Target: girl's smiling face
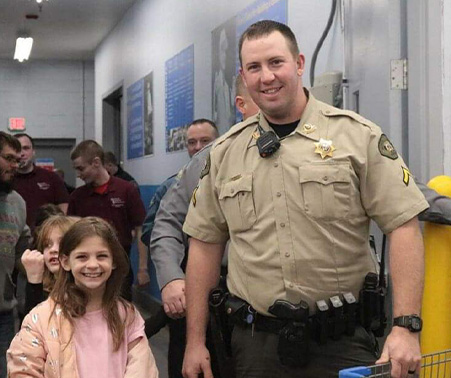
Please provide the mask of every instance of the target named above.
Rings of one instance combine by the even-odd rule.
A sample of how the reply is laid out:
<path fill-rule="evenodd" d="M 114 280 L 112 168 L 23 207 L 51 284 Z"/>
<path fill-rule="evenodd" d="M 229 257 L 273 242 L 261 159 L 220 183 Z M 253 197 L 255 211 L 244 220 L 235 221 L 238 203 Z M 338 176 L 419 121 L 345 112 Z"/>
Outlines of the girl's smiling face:
<path fill-rule="evenodd" d="M 84 291 L 89 294 L 91 298 L 95 297 L 102 298 L 106 288 L 106 284 L 114 268 L 112 254 L 105 242 L 98 236 L 92 236 L 83 240 L 75 249 L 71 251 L 69 256 L 61 255 L 61 264 L 64 270 L 71 271 L 76 285 Z"/>
<path fill-rule="evenodd" d="M 44 257 L 44 261 L 47 268 L 52 274 L 56 274 L 59 270 L 60 264 L 58 257 L 59 251 L 59 246 L 61 239 L 63 235 L 59 228 L 55 227 L 48 235 L 48 240 L 45 245 L 43 252 Z"/>

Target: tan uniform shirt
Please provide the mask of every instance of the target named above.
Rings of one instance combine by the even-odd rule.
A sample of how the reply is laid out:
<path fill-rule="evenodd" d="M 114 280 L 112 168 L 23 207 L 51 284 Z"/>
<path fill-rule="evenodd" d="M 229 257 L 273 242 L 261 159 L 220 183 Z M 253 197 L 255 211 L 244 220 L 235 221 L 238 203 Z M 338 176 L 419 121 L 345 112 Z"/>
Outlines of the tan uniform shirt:
<path fill-rule="evenodd" d="M 416 186 L 405 165 L 379 127 L 353 112 L 337 109 L 318 101 L 311 95 L 295 132 L 280 140 L 281 148 L 267 159 L 260 157 L 256 143 L 258 136 L 257 122 L 265 130 L 270 130 L 268 123 L 260 114 L 236 125 L 215 143 L 210 154 L 211 163 L 204 169 L 199 187 L 194 193 L 183 231 L 197 239 L 211 243 L 224 243 L 230 237 L 228 285 L 230 292 L 249 302 L 259 312 L 265 314 L 276 299 L 285 299 L 293 303 L 306 299 L 313 313 L 316 300 L 351 291 L 357 297 L 367 273 L 379 269 L 368 243 L 370 218 L 374 219 L 386 234 L 410 220 L 429 206 Z"/>

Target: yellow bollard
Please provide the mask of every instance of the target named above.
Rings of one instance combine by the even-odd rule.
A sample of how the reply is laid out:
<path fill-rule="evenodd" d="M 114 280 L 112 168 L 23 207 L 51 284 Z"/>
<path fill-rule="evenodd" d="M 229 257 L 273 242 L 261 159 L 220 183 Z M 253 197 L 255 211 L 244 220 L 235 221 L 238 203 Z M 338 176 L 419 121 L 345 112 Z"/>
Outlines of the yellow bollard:
<path fill-rule="evenodd" d="M 451 348 L 451 226 L 440 225 L 426 222 L 424 229 L 425 259 L 425 284 L 422 308 L 422 317 L 424 322 L 421 337 L 421 344 L 422 354 L 431 353 Z M 451 197 L 451 177 L 445 176 L 436 176 L 427 185 L 442 195 Z"/>

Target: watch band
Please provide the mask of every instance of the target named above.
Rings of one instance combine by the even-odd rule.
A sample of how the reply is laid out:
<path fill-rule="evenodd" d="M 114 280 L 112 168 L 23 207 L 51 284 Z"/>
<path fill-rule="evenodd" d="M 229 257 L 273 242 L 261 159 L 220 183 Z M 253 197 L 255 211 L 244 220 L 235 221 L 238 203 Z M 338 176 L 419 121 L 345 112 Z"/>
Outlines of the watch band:
<path fill-rule="evenodd" d="M 411 315 L 401 316 L 394 318 L 393 325 L 401 327 L 406 328 L 411 332 L 420 332 L 422 329 L 422 320 L 418 315 L 415 314 Z"/>

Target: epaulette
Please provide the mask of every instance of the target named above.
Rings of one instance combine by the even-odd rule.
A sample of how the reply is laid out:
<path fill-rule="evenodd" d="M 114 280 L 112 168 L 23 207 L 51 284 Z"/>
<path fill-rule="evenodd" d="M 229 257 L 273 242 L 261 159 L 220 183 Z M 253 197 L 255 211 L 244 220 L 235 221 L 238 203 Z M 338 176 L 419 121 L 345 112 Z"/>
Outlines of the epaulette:
<path fill-rule="evenodd" d="M 372 128 L 376 125 L 371 121 L 367 119 L 353 111 L 336 108 L 332 106 L 323 103 L 323 105 L 321 109 L 322 114 L 327 117 L 331 117 L 342 116 L 348 117 L 368 127 Z"/>
<path fill-rule="evenodd" d="M 213 147 L 214 148 L 232 136 L 238 133 L 244 129 L 250 126 L 259 122 L 259 113 L 257 113 L 257 114 L 251 117 L 250 117 L 246 120 L 234 125 L 224 134 L 215 140 Z"/>

